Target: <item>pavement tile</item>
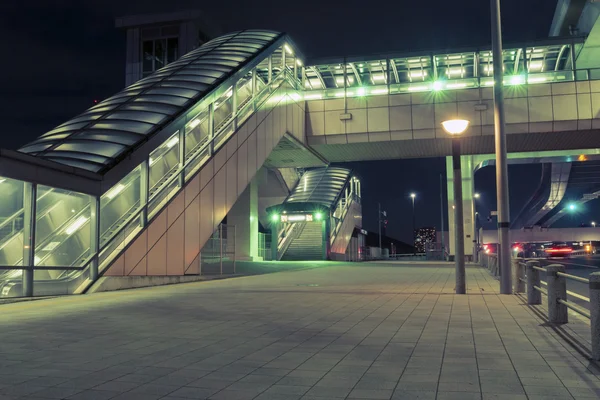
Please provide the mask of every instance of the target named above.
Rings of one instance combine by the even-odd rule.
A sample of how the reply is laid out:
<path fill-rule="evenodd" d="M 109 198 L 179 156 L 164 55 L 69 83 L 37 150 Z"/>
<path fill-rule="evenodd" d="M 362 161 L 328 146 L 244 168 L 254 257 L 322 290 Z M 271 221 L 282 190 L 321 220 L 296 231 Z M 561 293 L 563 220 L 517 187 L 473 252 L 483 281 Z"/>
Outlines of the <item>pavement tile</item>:
<path fill-rule="evenodd" d="M 448 392 L 438 391 L 436 399 L 439 400 L 481 400 L 482 396 L 480 392 L 473 393 L 475 392 Z"/>
<path fill-rule="evenodd" d="M 436 400 L 436 391 L 415 391 L 395 390 L 390 400 Z"/>
<path fill-rule="evenodd" d="M 439 392 L 481 392 L 480 387 L 478 382 L 472 383 L 474 382 L 439 382 L 438 389 Z"/>
<path fill-rule="evenodd" d="M 563 398 L 569 398 L 572 396 L 566 388 L 542 386 L 524 386 L 524 390 L 528 396 L 538 395 L 553 396 L 563 396 Z"/>
<path fill-rule="evenodd" d="M 215 389 L 198 388 L 194 387 L 182 387 L 170 393 L 169 396 L 190 399 L 206 399 L 217 392 L 219 391 Z"/>
<path fill-rule="evenodd" d="M 68 400 L 106 400 L 111 399 L 115 397 L 121 393 L 113 391 L 91 390 L 85 390 L 78 393 L 67 397 Z"/>
<path fill-rule="evenodd" d="M 391 398 L 393 390 L 389 389 L 355 389 L 350 392 L 347 398 L 350 399 L 381 399 L 386 400 Z"/>
<path fill-rule="evenodd" d="M 310 390 L 311 386 L 294 386 L 282 385 L 278 384 L 272 386 L 267 389 L 264 393 L 284 395 L 295 395 L 299 396 L 303 395 Z"/>
<path fill-rule="evenodd" d="M 315 386 L 308 391 L 305 395 L 324 397 L 330 397 L 335 398 L 339 397 L 344 398 L 351 392 L 351 388 L 345 387 L 329 387 L 323 386 L 319 387 Z"/>

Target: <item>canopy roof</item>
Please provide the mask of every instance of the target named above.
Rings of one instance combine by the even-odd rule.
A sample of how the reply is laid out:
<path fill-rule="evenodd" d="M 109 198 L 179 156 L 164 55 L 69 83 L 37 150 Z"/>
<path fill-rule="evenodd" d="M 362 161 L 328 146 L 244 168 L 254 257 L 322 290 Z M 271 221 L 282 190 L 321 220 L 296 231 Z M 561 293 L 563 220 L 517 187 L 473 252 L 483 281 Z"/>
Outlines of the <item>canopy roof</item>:
<path fill-rule="evenodd" d="M 115 165 L 128 154 L 217 87 L 228 77 L 283 35 L 275 31 L 255 30 L 246 30 L 228 34 L 212 40 L 161 69 L 50 131 L 23 147 L 19 151 L 49 160 L 97 173 L 103 174 Z"/>
<path fill-rule="evenodd" d="M 332 207 L 351 176 L 351 170 L 343 168 L 333 167 L 326 167 L 324 168 L 318 168 L 309 170 L 303 175 L 298 184 L 292 191 L 284 203 L 286 205 L 293 203 L 305 203 L 320 204 L 330 208 Z"/>

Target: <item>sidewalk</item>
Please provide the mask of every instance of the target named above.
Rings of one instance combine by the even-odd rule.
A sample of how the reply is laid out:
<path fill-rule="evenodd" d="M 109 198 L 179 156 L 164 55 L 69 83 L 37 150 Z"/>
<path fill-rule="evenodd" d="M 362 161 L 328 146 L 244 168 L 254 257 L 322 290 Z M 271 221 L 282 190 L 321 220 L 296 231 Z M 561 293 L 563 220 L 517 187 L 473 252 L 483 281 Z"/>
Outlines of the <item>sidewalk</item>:
<path fill-rule="evenodd" d="M 0 316 L 0 399 L 130 399 L 257 399 L 261 400 L 326 399 L 497 399 L 600 399 L 600 369 L 569 345 L 563 337 L 589 346 L 589 325 L 577 320 L 557 329 L 546 324 L 519 296 L 498 296 L 498 283 L 483 268 L 468 267 L 467 274 L 468 295 L 453 295 L 454 277 L 452 264 L 411 265 L 390 263 L 352 264 L 337 263 L 311 269 L 238 278 L 2 305 Z"/>

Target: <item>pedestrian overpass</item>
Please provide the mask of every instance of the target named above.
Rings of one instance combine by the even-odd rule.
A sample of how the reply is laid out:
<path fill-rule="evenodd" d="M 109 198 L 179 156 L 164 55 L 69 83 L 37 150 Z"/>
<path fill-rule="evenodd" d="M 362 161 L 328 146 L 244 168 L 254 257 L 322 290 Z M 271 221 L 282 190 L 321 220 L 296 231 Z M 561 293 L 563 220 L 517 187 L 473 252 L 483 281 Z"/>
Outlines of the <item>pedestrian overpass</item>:
<path fill-rule="evenodd" d="M 490 159 L 493 148 L 492 90 L 493 82 L 490 50 L 477 49 L 447 54 L 420 54 L 332 60 L 305 67 L 303 55 L 288 35 L 272 31 L 248 30 L 225 35 L 213 40 L 59 126 L 16 151 L 0 150 L 0 188 L 3 195 L 0 207 L 0 282 L 2 295 L 84 293 L 101 276 L 198 275 L 201 249 L 225 217 L 237 215 L 241 232 L 247 233 L 246 252 L 252 256 L 256 250 L 256 190 L 253 178 L 264 163 L 281 170 L 317 167 L 332 162 L 451 155 L 451 142 L 439 125 L 446 118 L 466 118 L 472 122 L 462 141 L 466 209 L 472 208 L 472 175 L 477 165 Z M 600 120 L 600 70 L 574 68 L 577 55 L 585 45 L 583 39 L 569 38 L 513 47 L 504 50 L 508 148 L 513 158 L 598 154 L 597 137 Z M 469 255 L 474 212 L 465 218 Z M 248 213 L 231 212 L 241 201 Z"/>

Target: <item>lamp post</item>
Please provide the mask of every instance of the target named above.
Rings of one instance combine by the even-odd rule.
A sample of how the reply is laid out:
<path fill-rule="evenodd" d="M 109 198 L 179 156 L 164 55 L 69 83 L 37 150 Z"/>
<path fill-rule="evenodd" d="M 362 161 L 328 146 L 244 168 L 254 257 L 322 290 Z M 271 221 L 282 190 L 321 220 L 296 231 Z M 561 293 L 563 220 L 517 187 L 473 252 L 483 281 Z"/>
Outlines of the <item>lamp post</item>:
<path fill-rule="evenodd" d="M 477 204 L 474 200 L 474 219 L 473 224 L 474 228 L 473 253 L 473 261 L 477 263 L 479 260 L 478 261 L 479 241 L 479 229 L 478 224 L 479 220 L 478 215 L 476 204 L 477 206 Z M 480 198 L 480 194 L 476 192 L 473 196 L 476 201 Z"/>
<path fill-rule="evenodd" d="M 415 220 L 415 202 L 416 194 L 411 192 L 410 196 L 412 200 L 412 220 L 413 240 L 413 255 L 416 255 L 416 251 L 415 234 L 416 227 Z"/>
<path fill-rule="evenodd" d="M 498 235 L 500 247 L 498 253 L 500 272 L 500 294 L 512 294 L 511 259 L 511 245 L 509 235 L 510 218 L 508 184 L 506 135 L 505 128 L 505 118 L 503 92 L 503 65 L 502 42 L 500 8 L 500 0 L 490 0 L 491 12 L 491 26 L 494 84 L 493 88 L 494 98 L 494 113 L 496 169 L 497 202 L 498 208 Z"/>
<path fill-rule="evenodd" d="M 456 119 L 442 122 L 443 127 L 446 132 L 453 136 L 452 143 L 453 174 L 454 188 L 454 199 L 455 203 L 453 207 L 455 215 L 455 277 L 456 281 L 455 290 L 456 294 L 466 294 L 466 288 L 465 264 L 464 247 L 464 235 L 463 212 L 461 164 L 460 153 L 460 142 L 458 138 L 468 127 L 470 121 L 464 120 Z"/>
<path fill-rule="evenodd" d="M 596 223 L 593 221 L 592 220 L 591 225 L 595 228 L 596 227 Z"/>

